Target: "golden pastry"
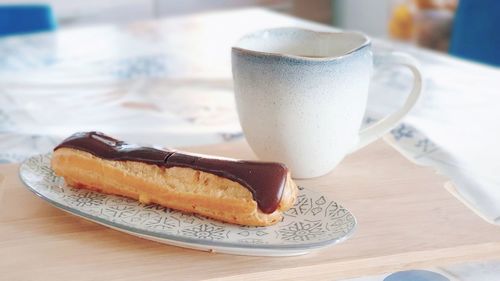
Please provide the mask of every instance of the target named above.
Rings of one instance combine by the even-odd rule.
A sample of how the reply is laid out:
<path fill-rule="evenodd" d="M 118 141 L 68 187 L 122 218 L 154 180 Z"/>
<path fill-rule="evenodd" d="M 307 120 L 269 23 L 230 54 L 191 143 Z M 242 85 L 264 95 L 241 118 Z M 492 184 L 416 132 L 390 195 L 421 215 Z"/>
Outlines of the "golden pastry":
<path fill-rule="evenodd" d="M 195 213 L 223 221 L 242 225 L 265 226 L 275 224 L 281 220 L 284 212 L 293 206 L 297 196 L 298 190 L 287 169 L 283 164 L 267 162 L 243 161 L 199 155 L 132 145 L 97 132 L 76 133 L 54 148 L 51 165 L 56 174 L 63 177 L 69 185 L 106 193 L 120 195 L 136 199 L 144 203 L 155 203 L 171 208 L 191 213 Z"/>

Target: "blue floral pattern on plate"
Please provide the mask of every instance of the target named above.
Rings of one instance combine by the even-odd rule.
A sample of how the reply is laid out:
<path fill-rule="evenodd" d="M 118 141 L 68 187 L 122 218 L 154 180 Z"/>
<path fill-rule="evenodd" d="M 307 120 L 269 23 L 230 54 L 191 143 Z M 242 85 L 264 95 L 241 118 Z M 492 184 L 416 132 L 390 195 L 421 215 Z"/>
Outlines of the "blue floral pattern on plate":
<path fill-rule="evenodd" d="M 145 238 L 169 244 L 205 250 L 239 254 L 262 255 L 293 255 L 306 253 L 313 249 L 331 245 L 344 240 L 353 233 L 356 223 L 354 216 L 346 209 L 322 195 L 305 188 L 301 187 L 297 202 L 285 215 L 283 221 L 268 227 L 254 227 L 233 225 L 217 221 L 197 215 L 188 214 L 153 204 L 143 204 L 132 199 L 76 188 L 66 185 L 63 179 L 55 175 L 50 167 L 51 154 L 30 157 L 20 166 L 20 176 L 30 190 L 53 205 L 68 212 L 115 229 Z"/>

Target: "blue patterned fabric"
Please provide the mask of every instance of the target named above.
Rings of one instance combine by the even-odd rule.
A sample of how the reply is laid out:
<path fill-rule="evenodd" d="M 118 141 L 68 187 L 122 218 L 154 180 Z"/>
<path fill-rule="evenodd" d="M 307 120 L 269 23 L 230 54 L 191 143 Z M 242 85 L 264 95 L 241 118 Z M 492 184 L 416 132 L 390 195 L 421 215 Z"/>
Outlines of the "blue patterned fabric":
<path fill-rule="evenodd" d="M 36 32 L 49 31 L 55 30 L 57 26 L 51 7 L 47 5 L 38 4 L 34 5 L 0 5 L 0 36 L 16 35 Z"/>
<path fill-rule="evenodd" d="M 458 8 L 455 17 L 450 48 L 450 53 L 459 57 L 498 66 L 500 66 L 500 10 L 500 1 L 496 0 L 460 0 Z"/>

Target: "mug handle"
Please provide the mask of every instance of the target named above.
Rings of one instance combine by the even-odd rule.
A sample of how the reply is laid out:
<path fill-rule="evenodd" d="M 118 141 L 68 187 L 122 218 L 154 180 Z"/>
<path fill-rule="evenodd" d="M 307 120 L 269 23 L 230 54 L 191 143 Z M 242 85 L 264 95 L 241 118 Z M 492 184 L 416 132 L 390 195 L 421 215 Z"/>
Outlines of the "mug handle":
<path fill-rule="evenodd" d="M 386 54 L 378 54 L 374 55 L 374 67 L 377 68 L 393 65 L 401 65 L 410 69 L 414 78 L 413 87 L 402 108 L 380 120 L 374 124 L 360 131 L 358 142 L 353 151 L 355 151 L 365 146 L 378 139 L 391 130 L 396 124 L 402 120 L 415 105 L 421 93 L 423 81 L 421 72 L 417 60 L 407 54 L 396 52 Z"/>

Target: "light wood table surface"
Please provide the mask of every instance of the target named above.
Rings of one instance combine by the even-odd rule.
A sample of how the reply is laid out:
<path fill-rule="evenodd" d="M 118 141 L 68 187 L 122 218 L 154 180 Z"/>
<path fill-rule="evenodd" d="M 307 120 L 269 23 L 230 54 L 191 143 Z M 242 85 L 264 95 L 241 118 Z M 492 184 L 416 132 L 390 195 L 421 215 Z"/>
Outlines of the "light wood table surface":
<path fill-rule="evenodd" d="M 449 263 L 456 264 L 441 268 L 465 281 L 500 280 L 500 261 L 487 261 L 499 257 L 498 231 L 472 214 L 442 188 L 444 180 L 431 171 L 414 166 L 380 142 L 350 157 L 331 175 L 302 184 L 324 191 L 355 213 L 360 223 L 357 234 L 345 243 L 307 256 L 291 258 L 253 258 L 206 254 L 140 240 L 70 216 L 49 206 L 25 190 L 18 181 L 16 166 L 0 166 L 0 174 L 8 176 L 0 186 L 0 280 L 121 280 L 284 279 L 336 280 L 340 277 L 360 276 L 406 268 L 438 268 Z M 173 147 L 223 142 L 241 136 L 235 109 L 231 84 L 230 47 L 244 34 L 265 28 L 295 26 L 308 29 L 333 31 L 331 27 L 259 9 L 212 12 L 118 25 L 96 25 L 1 39 L 0 90 L 0 162 L 18 162 L 32 155 L 49 151 L 64 138 L 79 130 L 98 130 L 131 142 L 168 145 Z M 499 157 L 498 137 L 500 70 L 403 44 L 373 38 L 374 52 L 403 51 L 417 58 L 425 71 L 426 89 L 419 106 L 385 139 L 393 139 L 395 147 L 415 161 L 438 168 L 454 181 L 458 195 L 493 221 L 500 213 L 495 205 L 500 199 L 483 192 L 489 189 L 496 191 L 500 181 L 496 166 Z M 366 123 L 396 109 L 405 87 L 405 71 L 395 69 L 372 80 Z M 251 155 L 247 149 L 238 150 L 233 147 L 217 147 L 204 151 L 232 155 Z M 459 263 L 479 259 L 478 263 Z"/>
<path fill-rule="evenodd" d="M 488 258 L 500 258 L 500 229 L 481 220 L 446 191 L 443 186 L 446 179 L 425 168 L 414 165 L 383 142 L 379 141 L 350 156 L 329 175 L 311 180 L 300 180 L 299 184 L 323 192 L 351 210 L 358 219 L 358 228 L 354 236 L 344 243 L 303 256 L 279 258 L 251 257 L 217 254 L 179 248 L 145 240 L 121 233 L 68 214 L 53 207 L 24 188 L 18 177 L 18 165 L 0 165 L 0 173 L 5 179 L 0 191 L 0 280 L 328 280 L 393 271 L 401 269 L 443 265 Z M 241 142 L 191 149 L 192 151 L 241 158 L 254 158 L 246 144 Z"/>

